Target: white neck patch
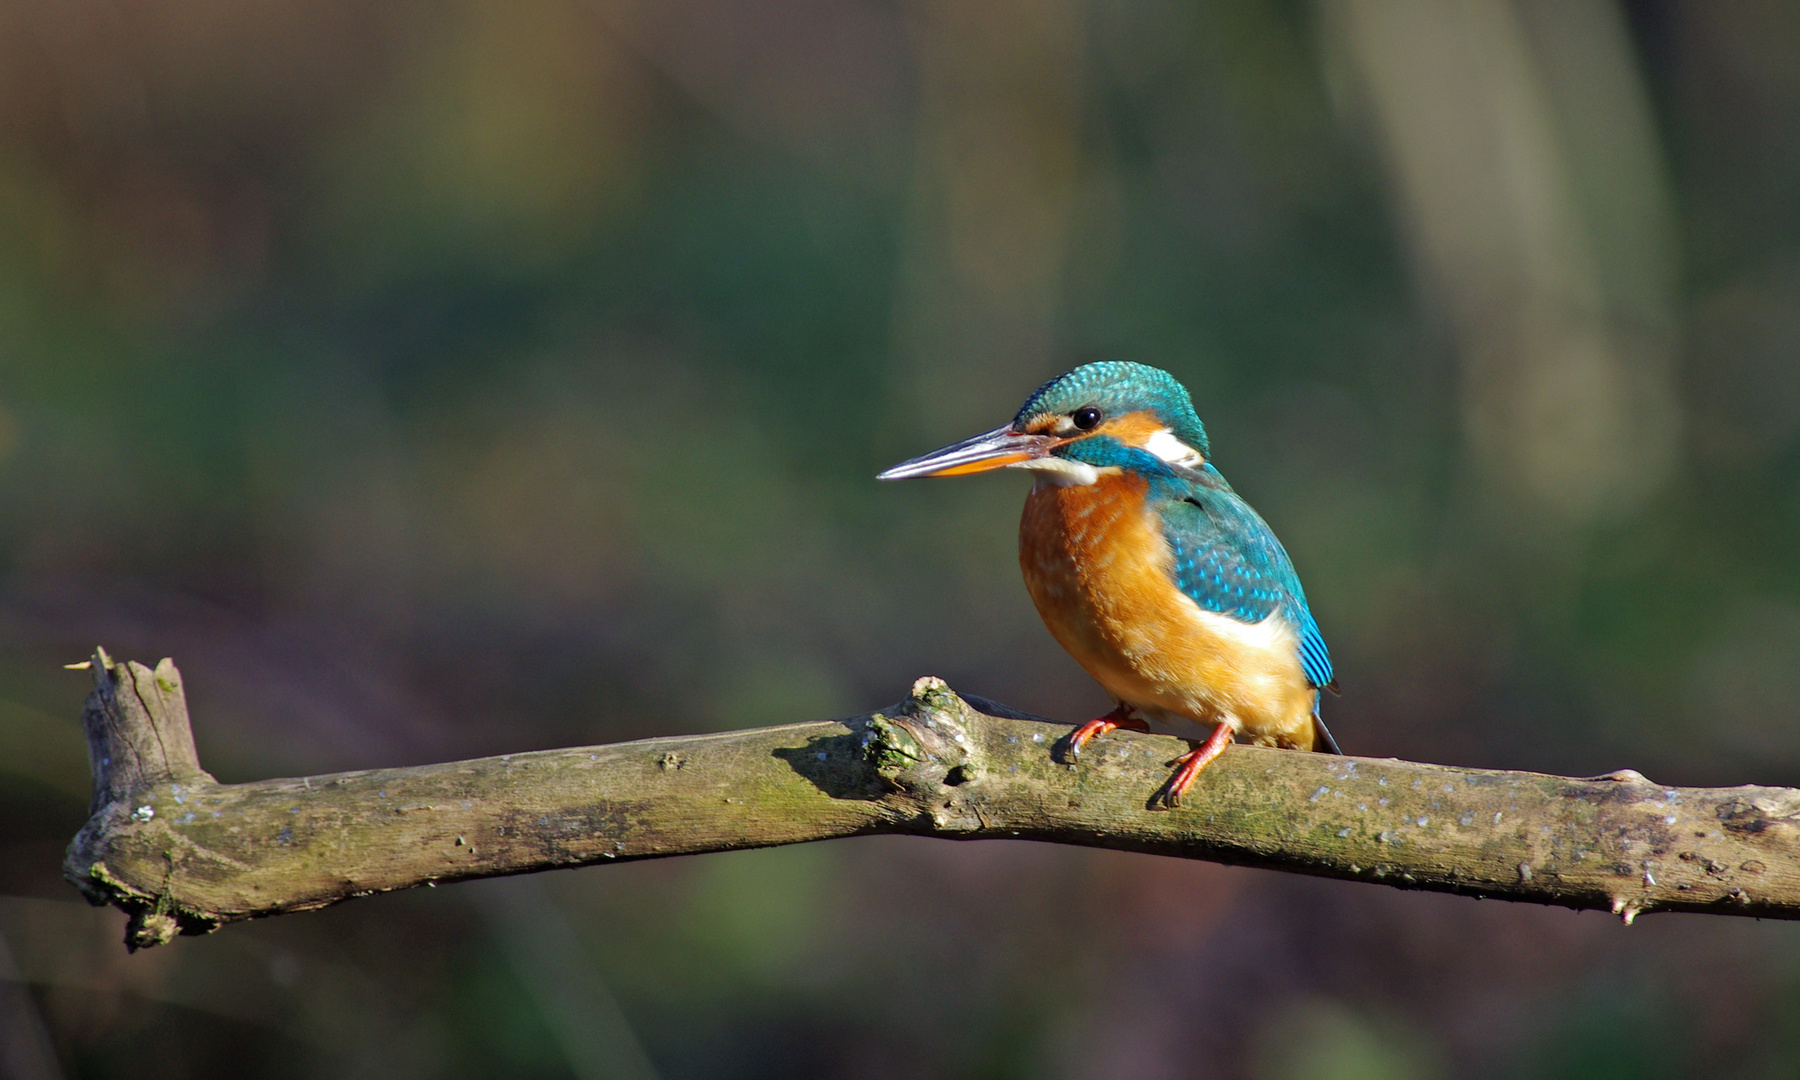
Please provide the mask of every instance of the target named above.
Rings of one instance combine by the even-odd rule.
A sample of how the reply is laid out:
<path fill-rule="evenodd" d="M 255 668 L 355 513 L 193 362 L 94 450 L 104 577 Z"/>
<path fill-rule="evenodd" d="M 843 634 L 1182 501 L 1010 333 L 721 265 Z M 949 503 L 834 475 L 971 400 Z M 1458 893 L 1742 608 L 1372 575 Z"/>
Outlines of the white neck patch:
<path fill-rule="evenodd" d="M 1145 440 L 1143 448 L 1169 464 L 1196 469 L 1204 462 L 1198 450 L 1174 436 L 1169 429 L 1163 428 L 1156 431 Z"/>

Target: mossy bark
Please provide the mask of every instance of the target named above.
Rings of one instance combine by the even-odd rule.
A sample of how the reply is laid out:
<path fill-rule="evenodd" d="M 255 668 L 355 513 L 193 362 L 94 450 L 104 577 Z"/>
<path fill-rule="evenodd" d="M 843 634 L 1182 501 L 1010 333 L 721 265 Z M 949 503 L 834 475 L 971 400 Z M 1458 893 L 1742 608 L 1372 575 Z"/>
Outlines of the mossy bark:
<path fill-rule="evenodd" d="M 920 679 L 900 706 L 849 719 L 237 785 L 219 784 L 198 766 L 176 667 L 113 662 L 101 651 L 92 662 L 97 686 L 85 713 L 96 782 L 92 818 L 71 845 L 64 870 L 95 904 L 115 903 L 131 915 L 126 942 L 135 949 L 249 918 L 313 909 L 365 894 L 478 877 L 877 833 L 901 833 L 957 839 L 1030 839 L 1194 858 L 1476 896 L 1609 910 L 1626 918 L 1661 909 L 1800 918 L 1800 790 L 1663 788 L 1630 771 L 1586 780 L 1233 746 L 1205 771 L 1177 809 L 1153 802 L 1184 742 L 1125 731 L 1093 742 L 1075 764 L 1059 755 L 1068 727 L 959 697 L 937 679 Z"/>

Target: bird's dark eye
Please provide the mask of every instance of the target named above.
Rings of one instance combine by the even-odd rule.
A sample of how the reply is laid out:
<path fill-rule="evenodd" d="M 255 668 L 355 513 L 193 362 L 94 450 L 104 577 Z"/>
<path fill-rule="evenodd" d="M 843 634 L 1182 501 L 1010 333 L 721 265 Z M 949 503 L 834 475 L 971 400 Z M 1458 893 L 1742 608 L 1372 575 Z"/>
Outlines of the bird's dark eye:
<path fill-rule="evenodd" d="M 1092 405 L 1078 409 L 1071 414 L 1071 420 L 1077 429 L 1085 431 L 1090 430 L 1099 424 L 1102 418 L 1102 411 Z"/>

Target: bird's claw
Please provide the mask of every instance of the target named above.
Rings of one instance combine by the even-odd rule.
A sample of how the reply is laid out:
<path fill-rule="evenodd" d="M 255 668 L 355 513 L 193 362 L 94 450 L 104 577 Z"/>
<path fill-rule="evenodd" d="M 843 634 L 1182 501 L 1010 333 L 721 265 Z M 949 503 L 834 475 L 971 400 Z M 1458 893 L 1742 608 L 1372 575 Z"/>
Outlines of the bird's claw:
<path fill-rule="evenodd" d="M 1120 707 L 1105 715 L 1089 721 L 1079 726 L 1060 743 L 1062 764 L 1073 764 L 1088 741 L 1122 728 L 1149 733 L 1148 724 L 1144 721 L 1130 716 L 1124 706 Z"/>
<path fill-rule="evenodd" d="M 1150 806 L 1153 810 L 1159 802 L 1165 809 L 1174 809 L 1180 806 L 1182 797 L 1192 785 L 1200 772 L 1223 752 L 1232 742 L 1235 732 L 1230 724 L 1220 722 L 1207 740 L 1176 759 L 1177 770 L 1151 800 Z"/>
<path fill-rule="evenodd" d="M 1236 731 L 1230 723 L 1220 722 L 1206 740 L 1172 762 L 1176 770 L 1167 781 L 1150 799 L 1147 807 L 1173 809 L 1180 806 L 1182 797 L 1192 785 L 1200 771 L 1218 757 L 1233 740 Z M 1086 742 L 1121 728 L 1149 733 L 1148 723 L 1130 714 L 1126 706 L 1121 706 L 1110 713 L 1082 724 L 1057 744 L 1061 763 L 1074 766 Z"/>

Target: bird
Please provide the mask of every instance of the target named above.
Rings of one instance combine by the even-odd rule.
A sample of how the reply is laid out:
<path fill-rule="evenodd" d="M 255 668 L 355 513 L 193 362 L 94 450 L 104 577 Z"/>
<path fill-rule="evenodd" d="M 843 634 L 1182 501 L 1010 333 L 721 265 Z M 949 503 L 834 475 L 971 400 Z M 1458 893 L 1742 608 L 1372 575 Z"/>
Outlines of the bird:
<path fill-rule="evenodd" d="M 1175 771 L 1149 802 L 1175 808 L 1203 769 L 1236 740 L 1296 750 L 1342 753 L 1320 716 L 1322 690 L 1339 691 L 1330 656 L 1290 558 L 1272 530 L 1215 468 L 1207 435 L 1186 388 L 1170 373 L 1146 364 L 1116 360 L 1084 364 L 1046 383 L 1029 396 L 1010 423 L 879 472 L 878 480 L 958 476 L 1004 468 L 1028 471 L 1036 477 L 1021 518 L 1019 556 L 1027 591 L 1053 637 L 1112 698 L 1115 709 L 1076 728 L 1066 741 L 1065 759 L 1074 762 L 1088 741 L 1120 728 L 1187 736 L 1191 749 L 1173 761 Z"/>

